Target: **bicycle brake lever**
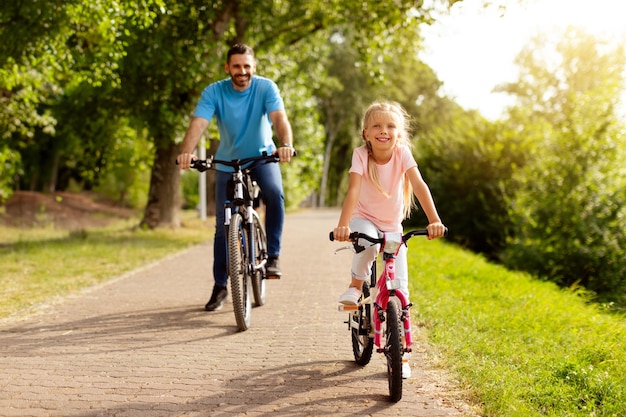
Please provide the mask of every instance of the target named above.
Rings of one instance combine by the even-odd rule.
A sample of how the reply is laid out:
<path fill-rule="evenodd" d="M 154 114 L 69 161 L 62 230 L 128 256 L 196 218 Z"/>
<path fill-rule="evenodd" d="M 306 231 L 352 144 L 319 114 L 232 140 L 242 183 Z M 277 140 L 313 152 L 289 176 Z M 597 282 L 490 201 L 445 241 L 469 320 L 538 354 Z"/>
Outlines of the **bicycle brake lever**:
<path fill-rule="evenodd" d="M 207 160 L 194 160 L 191 165 L 193 168 L 200 172 L 204 172 L 210 169 L 211 167 L 211 161 Z"/>
<path fill-rule="evenodd" d="M 196 165 L 196 169 L 200 172 L 204 172 L 208 170 L 209 170 L 209 168 L 206 163 L 206 162 L 202 161 L 204 162 L 198 163 Z"/>
<path fill-rule="evenodd" d="M 365 250 L 366 249 L 365 246 L 360 245 L 356 244 L 354 244 L 354 251 L 357 253 L 359 253 Z"/>
<path fill-rule="evenodd" d="M 340 248 L 339 248 L 334 251 L 334 254 L 336 254 L 341 251 L 344 250 L 353 250 L 354 252 L 354 248 L 351 246 L 345 246 Z"/>

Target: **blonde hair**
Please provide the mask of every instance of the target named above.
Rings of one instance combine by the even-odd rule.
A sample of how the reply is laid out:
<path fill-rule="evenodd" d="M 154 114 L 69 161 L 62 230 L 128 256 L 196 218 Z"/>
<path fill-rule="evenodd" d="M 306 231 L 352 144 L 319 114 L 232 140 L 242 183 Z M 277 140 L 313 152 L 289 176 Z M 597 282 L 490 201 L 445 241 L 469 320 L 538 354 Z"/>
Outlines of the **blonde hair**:
<path fill-rule="evenodd" d="M 377 115 L 381 113 L 386 113 L 392 115 L 396 122 L 400 135 L 395 145 L 406 145 L 411 149 L 413 145 L 409 137 L 410 129 L 410 116 L 403 107 L 399 103 L 391 101 L 378 101 L 373 103 L 365 110 L 361 124 L 361 134 L 362 138 L 365 142 L 368 153 L 368 173 L 373 183 L 380 192 L 387 197 L 390 195 L 381 186 L 371 145 L 366 139 L 365 134 L 365 130 L 372 119 Z M 416 207 L 415 201 L 413 197 L 413 190 L 407 175 L 405 173 L 403 190 L 404 204 L 403 217 L 407 218 L 410 216 L 412 209 Z"/>

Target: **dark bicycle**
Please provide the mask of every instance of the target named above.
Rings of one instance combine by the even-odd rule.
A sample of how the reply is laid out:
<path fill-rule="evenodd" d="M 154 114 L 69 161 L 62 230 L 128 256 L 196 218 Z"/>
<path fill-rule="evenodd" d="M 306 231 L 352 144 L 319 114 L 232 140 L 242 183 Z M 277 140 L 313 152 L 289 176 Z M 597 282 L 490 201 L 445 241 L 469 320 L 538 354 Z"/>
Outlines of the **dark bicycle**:
<path fill-rule="evenodd" d="M 268 256 L 266 235 L 264 225 L 256 209 L 260 205 L 262 191 L 250 175 L 251 171 L 262 164 L 279 162 L 280 158 L 275 154 L 268 155 L 265 151 L 261 156 L 228 161 L 215 159 L 211 156 L 205 160 L 192 160 L 191 167 L 201 172 L 211 169 L 215 169 L 216 164 L 232 167 L 234 171 L 227 187 L 227 196 L 224 208 L 225 212 L 224 223 L 227 244 L 228 270 L 231 286 L 233 308 L 238 329 L 244 331 L 250 327 L 252 302 L 252 293 L 256 307 L 265 304 L 266 294 L 266 288 L 265 279 L 274 278 L 267 276 L 266 267 Z"/>

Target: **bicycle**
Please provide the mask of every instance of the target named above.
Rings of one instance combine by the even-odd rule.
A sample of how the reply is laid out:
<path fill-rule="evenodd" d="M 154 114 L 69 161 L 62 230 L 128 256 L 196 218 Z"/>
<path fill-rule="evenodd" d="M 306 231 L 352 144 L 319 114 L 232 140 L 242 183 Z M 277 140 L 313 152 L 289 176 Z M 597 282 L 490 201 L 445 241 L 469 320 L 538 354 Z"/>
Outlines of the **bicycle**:
<path fill-rule="evenodd" d="M 351 333 L 352 345 L 355 362 L 363 367 L 369 363 L 375 346 L 377 352 L 385 355 L 387 362 L 387 372 L 390 400 L 397 403 L 402 397 L 402 358 L 405 353 L 410 354 L 412 343 L 410 312 L 411 304 L 403 292 L 399 291 L 400 283 L 395 277 L 395 258 L 401 246 L 414 236 L 428 236 L 428 230 L 414 230 L 405 234 L 399 233 L 383 233 L 382 237 L 375 237 L 359 232 L 352 232 L 349 237 L 357 254 L 366 248 L 358 243 L 359 238 L 381 246 L 379 251 L 382 255 L 383 267 L 380 277 L 376 276 L 376 261 L 373 265 L 369 284 L 366 280 L 363 284 L 361 299 L 357 305 L 339 305 L 339 311 L 350 311 L 349 317 L 346 322 Z M 329 239 L 334 242 L 334 236 L 332 231 Z M 444 236 L 448 234 L 446 229 Z"/>
<path fill-rule="evenodd" d="M 260 206 L 262 191 L 256 182 L 251 179 L 250 172 L 263 163 L 272 163 L 281 161 L 278 155 L 265 152 L 260 156 L 227 161 L 215 159 L 211 155 L 205 160 L 196 159 L 191 162 L 191 168 L 203 172 L 215 168 L 215 164 L 219 164 L 233 168 L 232 177 L 227 186 L 227 197 L 224 207 L 225 212 L 224 223 L 227 246 L 228 270 L 230 280 L 233 308 L 238 329 L 242 332 L 250 328 L 252 303 L 252 293 L 256 307 L 266 304 L 266 287 L 265 280 L 279 277 L 268 276 L 265 266 L 268 258 L 266 233 L 264 226 L 256 209 Z"/>

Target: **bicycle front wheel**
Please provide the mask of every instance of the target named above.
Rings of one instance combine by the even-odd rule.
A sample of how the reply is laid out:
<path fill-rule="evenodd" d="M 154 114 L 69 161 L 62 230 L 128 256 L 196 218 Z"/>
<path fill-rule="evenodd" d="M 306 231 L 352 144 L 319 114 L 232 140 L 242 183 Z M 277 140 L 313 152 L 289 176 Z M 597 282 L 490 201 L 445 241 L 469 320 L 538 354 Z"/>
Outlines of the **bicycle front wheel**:
<path fill-rule="evenodd" d="M 350 325 L 352 340 L 352 345 L 355 362 L 359 365 L 364 366 L 369 363 L 373 352 L 374 340 L 370 337 L 372 310 L 372 304 L 360 305 L 358 310 L 349 315 Z M 370 290 L 368 282 L 363 282 L 362 297 L 367 298 L 370 294 Z"/>
<path fill-rule="evenodd" d="M 387 372 L 388 376 L 390 400 L 397 403 L 402 397 L 402 358 L 403 350 L 401 336 L 402 338 L 401 307 L 399 300 L 394 296 L 390 297 L 387 305 L 385 322 L 386 328 L 385 335 L 386 339 L 385 354 L 387 361 Z"/>
<path fill-rule="evenodd" d="M 254 236 L 254 261 L 257 266 L 264 260 L 267 259 L 267 241 L 265 231 L 257 212 L 253 212 L 253 225 L 252 225 Z M 252 273 L 251 280 L 255 303 L 256 306 L 261 306 L 265 304 L 266 296 L 266 281 L 263 273 L 264 269 L 255 269 Z"/>
<path fill-rule="evenodd" d="M 233 308 L 236 320 L 237 326 L 239 330 L 244 331 L 248 329 L 250 325 L 251 313 L 251 286 L 248 268 L 247 267 L 248 263 L 247 258 L 248 234 L 244 226 L 244 220 L 240 212 L 232 214 L 230 225 L 228 231 L 228 263 L 232 297 Z"/>

